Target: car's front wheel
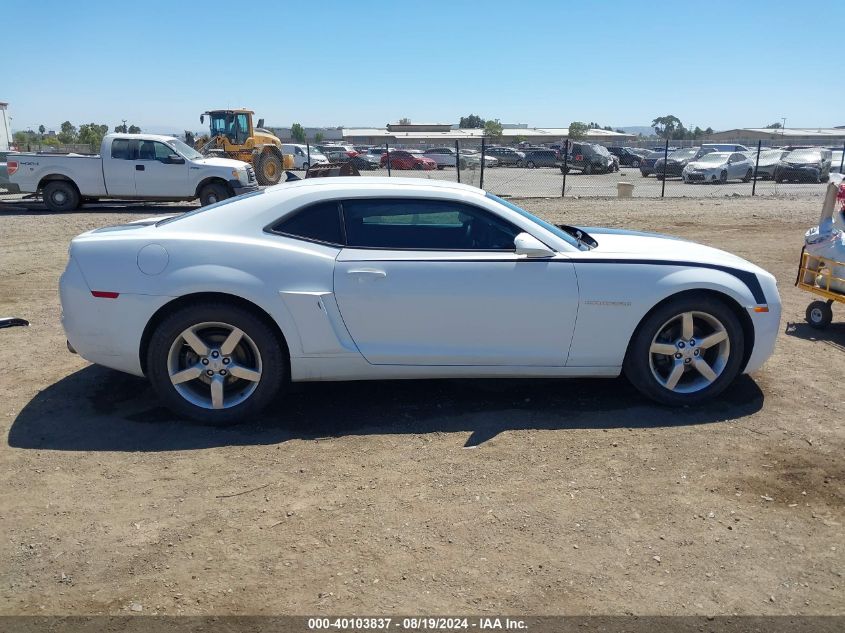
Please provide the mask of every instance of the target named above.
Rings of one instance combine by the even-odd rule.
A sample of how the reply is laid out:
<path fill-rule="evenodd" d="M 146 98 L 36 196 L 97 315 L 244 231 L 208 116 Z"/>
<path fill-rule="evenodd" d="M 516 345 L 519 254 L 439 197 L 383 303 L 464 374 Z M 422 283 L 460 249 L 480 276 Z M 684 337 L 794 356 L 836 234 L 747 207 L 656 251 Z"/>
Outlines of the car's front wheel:
<path fill-rule="evenodd" d="M 264 409 L 284 385 L 287 377 L 286 351 L 271 327 L 249 310 L 231 304 L 211 302 L 188 306 L 176 311 L 161 322 L 152 334 L 147 355 L 147 374 L 154 389 L 167 406 L 176 412 L 206 424 L 223 425 L 244 421 Z"/>
<path fill-rule="evenodd" d="M 718 298 L 701 294 L 692 294 L 670 300 L 651 311 L 639 325 L 631 341 L 624 363 L 624 372 L 629 381 L 643 394 L 659 403 L 676 406 L 694 404 L 718 395 L 731 383 L 740 371 L 744 352 L 744 336 L 739 320 L 730 307 Z"/>

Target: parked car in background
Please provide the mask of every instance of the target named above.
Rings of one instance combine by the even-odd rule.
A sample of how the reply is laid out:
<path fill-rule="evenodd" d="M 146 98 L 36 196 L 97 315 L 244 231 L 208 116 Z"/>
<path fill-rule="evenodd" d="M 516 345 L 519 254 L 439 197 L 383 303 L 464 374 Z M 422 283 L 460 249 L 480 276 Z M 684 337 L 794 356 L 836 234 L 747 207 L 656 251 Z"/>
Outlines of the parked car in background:
<path fill-rule="evenodd" d="M 684 168 L 682 174 L 685 183 L 725 183 L 729 181 L 738 179 L 748 183 L 752 179 L 754 163 L 742 152 L 710 152 L 696 160 L 688 163 Z"/>
<path fill-rule="evenodd" d="M 457 160 L 457 155 L 454 148 L 448 147 L 436 147 L 427 149 L 423 153 L 423 155 L 433 160 L 437 163 L 437 169 L 442 169 L 446 167 L 455 167 Z"/>
<path fill-rule="evenodd" d="M 7 157 L 7 168 L 10 181 L 25 193 L 41 192 L 45 204 L 51 211 L 62 212 L 72 211 L 85 201 L 103 198 L 172 201 L 200 199 L 203 205 L 212 204 L 230 197 L 258 189 L 254 169 L 249 163 L 223 157 L 206 157 L 175 137 L 148 134 L 107 134 L 102 141 L 100 155 L 88 155 L 48 153 L 10 153 Z"/>
<path fill-rule="evenodd" d="M 525 153 L 521 152 L 509 147 L 495 146 L 485 148 L 486 155 L 492 156 L 498 160 L 499 165 L 504 166 L 524 166 Z"/>
<path fill-rule="evenodd" d="M 381 154 L 372 153 L 368 150 L 367 152 L 360 153 L 355 157 L 359 162 L 362 161 L 367 163 L 368 165 L 365 169 L 378 169 L 380 165 Z"/>
<path fill-rule="evenodd" d="M 380 167 L 379 160 L 377 159 L 368 158 L 365 154 L 359 154 L 351 158 L 347 157 L 346 160 L 341 162 L 347 162 L 351 164 L 360 171 L 365 171 L 379 169 Z"/>
<path fill-rule="evenodd" d="M 689 162 L 693 161 L 702 156 L 702 148 L 698 147 L 691 147 L 677 150 L 671 153 L 665 161 L 665 172 L 664 169 L 664 157 L 662 156 L 655 161 L 654 168 L 655 175 L 658 180 L 662 179 L 665 173 L 665 177 L 681 177 L 684 168 Z"/>
<path fill-rule="evenodd" d="M 757 150 L 755 149 L 745 153 L 755 166 L 757 179 L 773 179 L 775 170 L 782 158 L 788 153 L 787 150 L 762 148 L 760 152 L 759 161 L 757 155 Z"/>
<path fill-rule="evenodd" d="M 647 177 L 654 173 L 654 167 L 657 160 L 664 157 L 664 150 L 662 149 L 658 151 L 650 151 L 642 157 L 639 165 L 639 169 L 643 177 Z"/>
<path fill-rule="evenodd" d="M 840 148 L 840 150 L 832 151 L 831 162 L 831 166 L 830 173 L 843 173 L 843 152 Z"/>
<path fill-rule="evenodd" d="M 831 150 L 824 148 L 807 148 L 791 151 L 784 156 L 775 168 L 774 175 L 775 182 L 793 181 L 826 182 L 829 178 L 831 169 L 832 155 Z"/>
<path fill-rule="evenodd" d="M 601 173 L 607 173 L 614 170 L 614 161 L 612 156 L 608 150 L 602 145 L 579 142 L 572 142 L 569 147 L 569 153 L 567 157 L 565 166 L 560 164 L 561 173 L 567 173 L 572 170 L 580 171 L 584 174 Z"/>
<path fill-rule="evenodd" d="M 480 151 L 473 149 L 461 149 L 461 169 L 468 168 L 472 169 L 480 167 L 481 161 L 481 155 Z M 499 165 L 498 159 L 485 153 L 484 158 L 484 163 L 487 168 L 495 167 Z"/>
<path fill-rule="evenodd" d="M 559 165 L 560 161 L 554 151 L 548 148 L 531 148 L 524 150 L 524 166 L 529 168 L 544 167 L 555 167 Z"/>
<path fill-rule="evenodd" d="M 619 159 L 620 165 L 638 168 L 642 159 L 650 151 L 642 148 L 637 148 L 621 147 L 616 155 Z"/>
<path fill-rule="evenodd" d="M 328 158 L 320 152 L 316 146 L 309 146 L 301 144 L 282 144 L 282 150 L 283 154 L 288 154 L 293 156 L 294 164 L 294 169 L 302 169 L 307 170 L 312 164 L 325 163 L 329 162 Z"/>
<path fill-rule="evenodd" d="M 388 154 L 390 158 L 390 168 L 400 170 L 433 170 L 437 169 L 437 162 L 421 153 L 417 150 L 392 150 L 388 153 L 383 154 L 380 160 L 380 166 L 387 167 Z"/>

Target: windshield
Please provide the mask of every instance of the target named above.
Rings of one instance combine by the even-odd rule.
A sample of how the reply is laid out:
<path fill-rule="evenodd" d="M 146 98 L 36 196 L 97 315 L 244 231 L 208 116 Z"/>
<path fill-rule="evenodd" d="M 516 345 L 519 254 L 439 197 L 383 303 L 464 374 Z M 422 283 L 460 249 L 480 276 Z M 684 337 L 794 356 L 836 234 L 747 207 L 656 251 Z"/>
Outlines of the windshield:
<path fill-rule="evenodd" d="M 814 161 L 821 161 L 821 154 L 818 150 L 810 149 L 802 149 L 790 152 L 786 158 L 787 160 Z"/>
<path fill-rule="evenodd" d="M 540 226 L 569 244 L 577 248 L 580 246 L 577 240 L 559 228 L 537 217 L 518 206 L 508 201 L 490 193 L 486 193 L 487 197 L 518 213 L 522 216 Z"/>
<path fill-rule="evenodd" d="M 715 153 L 710 153 L 700 158 L 697 162 L 711 164 L 722 164 L 727 162 L 728 156 L 727 154 L 714 152 Z"/>
<path fill-rule="evenodd" d="M 606 147 L 599 145 L 593 145 L 589 146 L 595 153 L 601 155 L 606 156 L 610 156 L 610 153 Z"/>
<path fill-rule="evenodd" d="M 178 139 L 173 139 L 167 142 L 168 144 L 179 153 L 186 158 L 190 160 L 197 160 L 204 157 L 197 151 L 185 143 Z"/>
<path fill-rule="evenodd" d="M 697 154 L 699 148 L 688 148 L 686 149 L 679 150 L 670 154 L 670 158 L 677 159 L 684 159 L 691 158 Z"/>

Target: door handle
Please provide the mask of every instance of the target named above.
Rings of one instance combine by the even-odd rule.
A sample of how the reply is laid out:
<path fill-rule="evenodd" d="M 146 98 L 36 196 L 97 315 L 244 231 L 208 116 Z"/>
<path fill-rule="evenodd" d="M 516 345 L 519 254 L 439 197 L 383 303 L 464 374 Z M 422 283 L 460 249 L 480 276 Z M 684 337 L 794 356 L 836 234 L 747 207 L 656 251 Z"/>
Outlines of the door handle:
<path fill-rule="evenodd" d="M 385 271 L 376 269 L 352 269 L 347 272 L 348 275 L 361 277 L 384 278 L 387 276 Z"/>
<path fill-rule="evenodd" d="M 145 166 L 136 164 L 134 168 L 138 171 L 143 171 L 145 170 Z"/>

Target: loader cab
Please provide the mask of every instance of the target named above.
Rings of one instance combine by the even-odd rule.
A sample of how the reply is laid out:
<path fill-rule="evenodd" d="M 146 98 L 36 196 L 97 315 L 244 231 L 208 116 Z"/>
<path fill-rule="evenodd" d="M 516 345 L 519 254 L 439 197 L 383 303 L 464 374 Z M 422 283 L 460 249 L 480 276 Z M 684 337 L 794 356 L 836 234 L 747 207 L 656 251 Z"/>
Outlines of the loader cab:
<path fill-rule="evenodd" d="M 220 135 L 225 136 L 231 144 L 240 146 L 245 144 L 249 138 L 253 136 L 251 113 L 246 111 L 212 111 L 207 113 L 210 120 L 210 130 L 212 137 Z"/>

